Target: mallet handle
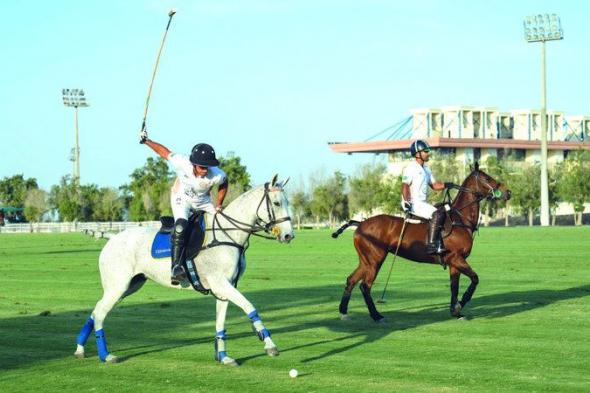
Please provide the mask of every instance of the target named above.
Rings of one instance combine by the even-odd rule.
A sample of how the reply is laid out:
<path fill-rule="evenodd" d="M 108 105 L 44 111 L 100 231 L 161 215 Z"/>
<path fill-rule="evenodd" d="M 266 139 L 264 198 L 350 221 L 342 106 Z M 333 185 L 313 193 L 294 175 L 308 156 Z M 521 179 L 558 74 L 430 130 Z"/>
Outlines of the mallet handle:
<path fill-rule="evenodd" d="M 153 85 L 158 67 L 161 55 L 165 42 L 167 35 L 172 19 L 176 12 L 170 11 L 168 15 L 169 15 L 169 19 L 164 33 L 162 39 L 161 43 L 153 70 L 151 81 L 148 90 L 145 107 L 143 120 L 141 130 L 143 132 L 146 128 L 146 122 L 148 111 L 150 98 L 151 96 Z"/>
<path fill-rule="evenodd" d="M 404 231 L 406 226 L 407 220 L 407 216 L 406 216 L 403 223 L 398 242 L 391 265 L 390 266 L 385 286 L 382 293 L 380 300 L 383 301 L 385 294 L 390 278 L 392 271 L 393 266 L 403 239 Z"/>

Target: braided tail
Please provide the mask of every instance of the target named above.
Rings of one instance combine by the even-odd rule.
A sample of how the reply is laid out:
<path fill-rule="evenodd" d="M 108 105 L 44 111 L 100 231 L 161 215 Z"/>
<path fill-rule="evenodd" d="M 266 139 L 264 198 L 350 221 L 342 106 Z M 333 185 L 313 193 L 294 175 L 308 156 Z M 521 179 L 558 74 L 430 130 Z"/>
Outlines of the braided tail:
<path fill-rule="evenodd" d="M 334 232 L 331 236 L 335 239 L 341 234 L 342 234 L 344 230 L 350 226 L 357 226 L 362 222 L 354 220 L 349 220 L 346 224 L 342 225 L 338 230 Z"/>

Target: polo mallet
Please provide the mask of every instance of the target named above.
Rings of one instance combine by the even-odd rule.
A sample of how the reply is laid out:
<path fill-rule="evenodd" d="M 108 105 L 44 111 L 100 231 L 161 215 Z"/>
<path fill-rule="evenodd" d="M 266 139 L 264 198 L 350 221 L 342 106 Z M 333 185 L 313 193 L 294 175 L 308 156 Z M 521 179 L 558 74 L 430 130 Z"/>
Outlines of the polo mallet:
<path fill-rule="evenodd" d="M 402 242 L 405 229 L 407 221 L 407 214 L 404 218 L 404 220 L 400 234 L 398 242 L 389 270 L 385 286 L 382 293 L 381 297 L 377 301 L 377 303 L 384 303 L 386 302 L 384 298 L 386 291 L 390 278 L 394 264 L 396 258 L 401 244 Z"/>
<path fill-rule="evenodd" d="M 146 120 L 148 112 L 150 97 L 151 97 L 152 89 L 158 67 L 161 55 L 165 42 L 167 35 L 172 19 L 176 12 L 176 9 L 171 9 L 168 14 L 169 18 L 161 43 L 153 70 L 151 81 L 149 86 L 146 100 L 143 120 L 141 129 L 142 133 L 146 128 Z"/>

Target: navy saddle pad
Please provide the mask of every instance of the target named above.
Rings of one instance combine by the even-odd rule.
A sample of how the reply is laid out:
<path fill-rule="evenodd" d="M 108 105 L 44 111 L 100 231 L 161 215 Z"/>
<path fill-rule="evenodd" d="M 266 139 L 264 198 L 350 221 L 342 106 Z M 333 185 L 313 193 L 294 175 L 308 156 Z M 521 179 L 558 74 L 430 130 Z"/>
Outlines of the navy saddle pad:
<path fill-rule="evenodd" d="M 200 211 L 199 213 L 193 214 L 189 219 L 189 227 L 186 235 L 187 239 L 186 254 L 189 258 L 194 258 L 200 249 L 203 243 L 206 224 L 204 216 Z M 153 258 L 162 258 L 171 257 L 171 238 L 173 229 L 174 221 L 173 217 L 163 216 L 161 219 L 162 226 L 154 238 L 151 249 L 151 254 Z"/>

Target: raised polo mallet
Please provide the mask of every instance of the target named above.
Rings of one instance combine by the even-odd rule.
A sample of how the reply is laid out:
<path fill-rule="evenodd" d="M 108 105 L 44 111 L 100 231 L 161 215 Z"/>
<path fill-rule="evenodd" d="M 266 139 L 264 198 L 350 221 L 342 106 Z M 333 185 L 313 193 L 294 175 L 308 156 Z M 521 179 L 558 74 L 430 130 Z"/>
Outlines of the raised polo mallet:
<path fill-rule="evenodd" d="M 146 120 L 148 112 L 150 97 L 151 97 L 152 89 L 158 67 L 161 55 L 165 42 L 167 35 L 172 19 L 176 12 L 176 9 L 171 9 L 168 14 L 169 18 L 161 43 L 153 70 L 153 72 L 147 95 L 143 120 L 141 129 L 142 133 L 146 128 Z"/>
<path fill-rule="evenodd" d="M 399 249 L 403 239 L 404 232 L 408 218 L 407 215 L 404 218 L 404 220 L 400 234 L 398 242 L 393 258 L 392 262 L 390 266 L 385 286 L 382 293 L 381 297 L 377 301 L 377 303 L 385 303 L 386 301 L 384 297 L 390 278 L 395 260 L 398 254 Z"/>

